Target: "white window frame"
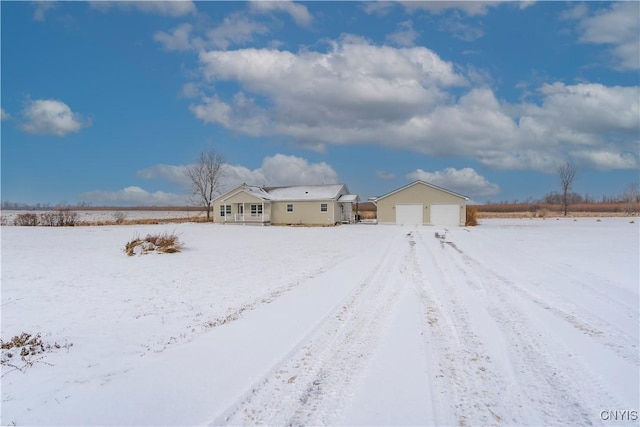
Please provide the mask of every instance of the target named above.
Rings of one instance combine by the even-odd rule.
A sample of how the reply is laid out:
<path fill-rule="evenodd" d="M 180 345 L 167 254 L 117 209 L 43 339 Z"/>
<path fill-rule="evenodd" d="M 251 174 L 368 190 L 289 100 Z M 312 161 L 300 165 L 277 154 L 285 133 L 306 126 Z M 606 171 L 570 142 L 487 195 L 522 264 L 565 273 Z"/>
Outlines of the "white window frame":
<path fill-rule="evenodd" d="M 220 216 L 223 217 L 232 215 L 231 209 L 231 205 L 223 204 L 221 204 L 220 207 Z"/>
<path fill-rule="evenodd" d="M 262 216 L 263 212 L 262 205 L 260 204 L 251 204 L 250 213 L 251 216 L 254 217 Z"/>
<path fill-rule="evenodd" d="M 289 213 L 293 213 L 294 211 L 294 205 L 291 203 L 286 205 L 286 211 Z"/>
<path fill-rule="evenodd" d="M 328 212 L 328 203 L 321 203 L 320 206 L 320 211 L 324 213 L 327 212 Z"/>

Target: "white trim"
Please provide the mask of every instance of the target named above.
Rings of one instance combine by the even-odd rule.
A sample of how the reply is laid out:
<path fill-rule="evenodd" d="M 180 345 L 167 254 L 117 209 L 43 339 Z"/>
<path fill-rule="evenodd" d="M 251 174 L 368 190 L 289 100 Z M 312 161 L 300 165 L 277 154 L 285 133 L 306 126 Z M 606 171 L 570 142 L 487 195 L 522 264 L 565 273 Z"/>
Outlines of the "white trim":
<path fill-rule="evenodd" d="M 421 180 L 418 180 L 399 188 L 391 192 L 381 196 L 375 198 L 375 202 L 379 201 L 379 200 L 390 196 L 406 189 L 417 184 L 423 184 L 427 186 L 444 192 L 460 198 L 465 200 L 469 200 L 469 198 L 460 194 L 454 192 L 432 184 L 426 182 Z"/>

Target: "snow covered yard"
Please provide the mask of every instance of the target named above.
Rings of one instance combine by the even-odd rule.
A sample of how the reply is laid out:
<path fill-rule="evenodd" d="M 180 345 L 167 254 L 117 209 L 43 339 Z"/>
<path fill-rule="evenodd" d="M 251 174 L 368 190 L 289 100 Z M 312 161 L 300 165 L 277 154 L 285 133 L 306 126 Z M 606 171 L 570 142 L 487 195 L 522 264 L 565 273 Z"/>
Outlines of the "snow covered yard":
<path fill-rule="evenodd" d="M 23 332 L 42 333 L 43 342 L 74 345 L 49 351 L 23 372 L 2 366 L 2 425 L 202 425 L 211 424 L 486 425 L 593 424 L 638 425 L 631 416 L 621 422 L 602 419 L 616 411 L 639 410 L 639 227 L 624 218 L 551 219 L 483 220 L 480 227 L 445 230 L 441 228 L 357 225 L 326 228 L 251 227 L 202 224 L 70 228 L 2 227 L 2 340 L 7 341 Z M 134 236 L 176 231 L 186 247 L 181 253 L 127 257 L 122 249 Z"/>

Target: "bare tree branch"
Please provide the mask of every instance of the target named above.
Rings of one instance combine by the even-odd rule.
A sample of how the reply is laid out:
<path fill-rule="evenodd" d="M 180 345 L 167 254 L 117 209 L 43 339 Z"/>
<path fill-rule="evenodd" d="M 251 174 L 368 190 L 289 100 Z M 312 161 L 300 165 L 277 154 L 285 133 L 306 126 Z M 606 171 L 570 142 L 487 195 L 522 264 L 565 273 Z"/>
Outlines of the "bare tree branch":
<path fill-rule="evenodd" d="M 557 172 L 560 179 L 563 193 L 562 199 L 564 215 L 565 216 L 567 215 L 568 205 L 568 194 L 575 179 L 577 172 L 577 168 L 573 163 L 567 162 L 558 167 Z"/>
<path fill-rule="evenodd" d="M 191 183 L 192 193 L 196 201 L 207 209 L 207 219 L 210 220 L 210 215 L 211 203 L 214 197 L 219 192 L 221 178 L 224 176 L 225 168 L 224 157 L 214 150 L 210 150 L 201 152 L 198 161 L 187 168 L 186 173 Z"/>

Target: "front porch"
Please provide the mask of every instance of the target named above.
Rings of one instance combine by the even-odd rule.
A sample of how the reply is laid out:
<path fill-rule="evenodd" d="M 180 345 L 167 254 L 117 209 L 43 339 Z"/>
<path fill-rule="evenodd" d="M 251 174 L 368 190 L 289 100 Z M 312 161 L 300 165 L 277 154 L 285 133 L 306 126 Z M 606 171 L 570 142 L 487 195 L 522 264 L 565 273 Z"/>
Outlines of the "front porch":
<path fill-rule="evenodd" d="M 220 209 L 220 214 L 223 220 L 222 223 L 239 224 L 268 225 L 271 223 L 270 213 L 271 209 L 270 203 L 264 201 L 260 203 L 242 202 L 221 204 Z"/>

